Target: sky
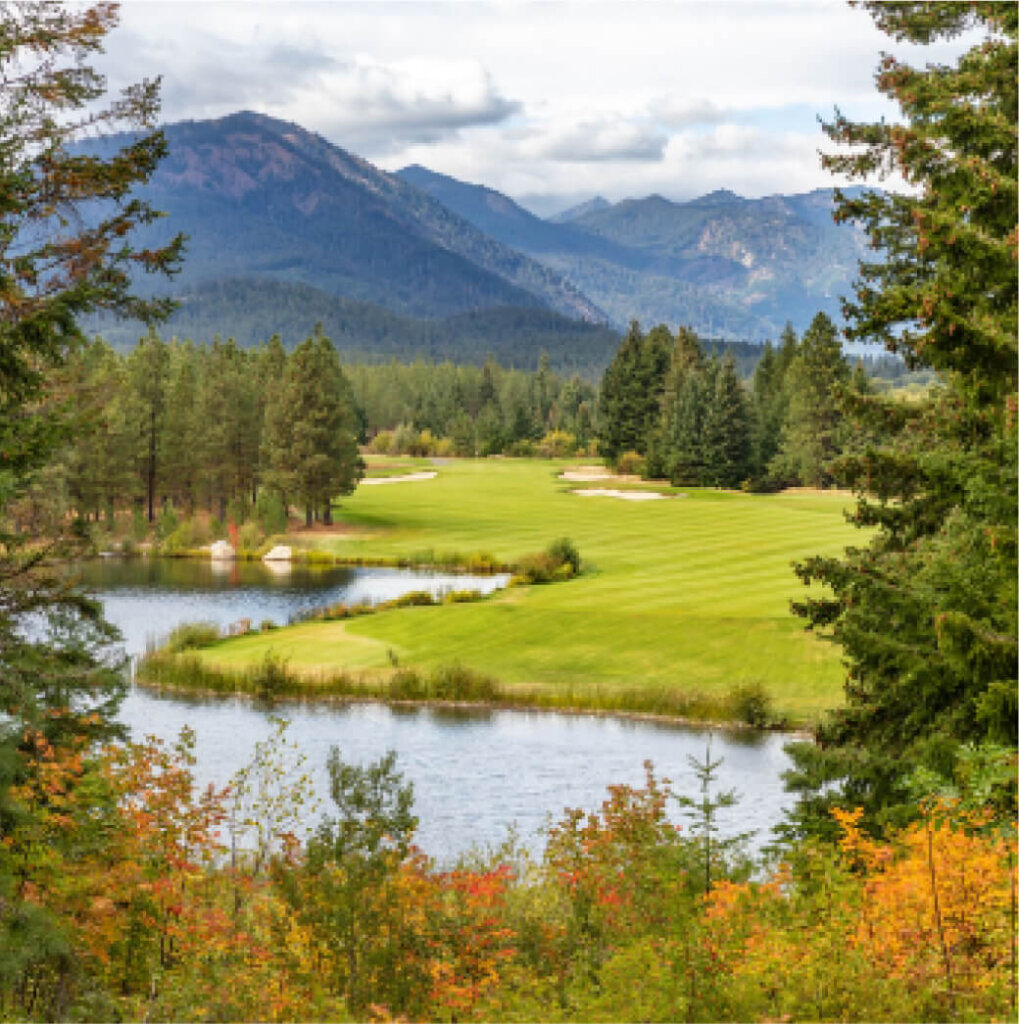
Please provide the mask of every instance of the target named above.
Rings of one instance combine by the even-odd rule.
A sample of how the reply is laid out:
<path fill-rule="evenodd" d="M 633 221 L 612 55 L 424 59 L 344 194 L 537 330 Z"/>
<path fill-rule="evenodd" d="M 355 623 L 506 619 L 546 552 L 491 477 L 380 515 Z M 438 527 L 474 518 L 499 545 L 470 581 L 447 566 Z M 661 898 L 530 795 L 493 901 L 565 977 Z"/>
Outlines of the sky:
<path fill-rule="evenodd" d="M 413 163 L 506 193 L 542 216 L 599 195 L 612 201 L 655 193 L 683 201 L 723 187 L 747 197 L 802 192 L 839 183 L 820 167 L 818 150 L 831 147 L 818 124 L 838 108 L 855 120 L 894 119 L 897 111 L 875 90 L 874 75 L 882 49 L 914 63 L 953 60 L 967 40 L 919 50 L 880 34 L 866 11 L 843 3 L 752 0 L 525 2 L 293 2 L 156 2 L 126 0 L 100 66 L 114 89 L 145 77 L 162 76 L 164 121 L 215 118 L 244 108 L 292 121 L 390 171 Z"/>

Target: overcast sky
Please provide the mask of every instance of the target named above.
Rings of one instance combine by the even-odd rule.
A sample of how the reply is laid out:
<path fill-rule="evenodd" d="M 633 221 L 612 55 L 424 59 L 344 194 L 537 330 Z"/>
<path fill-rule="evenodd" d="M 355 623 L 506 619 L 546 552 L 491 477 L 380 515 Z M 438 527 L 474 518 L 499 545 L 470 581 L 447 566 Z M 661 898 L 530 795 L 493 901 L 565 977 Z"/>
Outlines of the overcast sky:
<path fill-rule="evenodd" d="M 834 183 L 819 167 L 817 151 L 827 143 L 816 119 L 830 117 L 836 105 L 857 120 L 896 115 L 874 88 L 873 75 L 882 49 L 916 62 L 952 59 L 961 45 L 914 50 L 877 32 L 865 10 L 827 2 L 780 3 L 763 0 L 692 2 L 440 2 L 195 3 L 127 1 L 102 65 L 113 87 L 147 76 L 162 75 L 164 120 L 205 119 L 247 108 L 295 122 L 391 171 L 412 163 L 501 190 L 544 215 L 599 194 L 611 200 L 654 193 L 685 200 L 722 187 L 747 196 L 805 191 Z"/>

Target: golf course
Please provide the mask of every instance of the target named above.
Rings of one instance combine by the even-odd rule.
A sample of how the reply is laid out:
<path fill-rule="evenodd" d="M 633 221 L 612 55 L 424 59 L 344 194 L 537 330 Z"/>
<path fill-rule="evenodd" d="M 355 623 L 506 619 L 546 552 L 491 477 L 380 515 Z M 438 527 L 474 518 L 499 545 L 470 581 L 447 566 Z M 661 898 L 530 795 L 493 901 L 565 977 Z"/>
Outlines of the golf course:
<path fill-rule="evenodd" d="M 773 712 L 788 722 L 807 723 L 841 701 L 842 670 L 836 648 L 804 630 L 789 603 L 805 594 L 791 563 L 813 554 L 834 554 L 863 538 L 842 515 L 852 500 L 844 494 L 808 491 L 758 495 L 708 489 L 661 488 L 614 479 L 583 481 L 562 478 L 575 464 L 537 460 L 452 460 L 418 467 L 404 459 L 392 468 L 411 477 L 382 486 L 361 485 L 337 506 L 335 530 L 290 535 L 289 542 L 346 560 L 399 559 L 420 563 L 484 555 L 509 564 L 563 536 L 571 539 L 584 559 L 578 577 L 545 585 L 515 586 L 477 602 L 398 608 L 340 621 L 310 622 L 224 640 L 196 652 L 205 665 L 229 672 L 247 671 L 270 656 L 309 682 L 341 671 L 376 680 L 404 667 L 427 672 L 452 664 L 485 674 L 525 702 L 618 709 L 634 704 L 653 708 L 655 696 L 683 695 L 719 700 L 743 687 L 765 693 Z M 369 478 L 385 477 L 386 460 L 372 458 Z M 666 495 L 654 500 L 623 500 L 632 490 Z M 435 477 L 420 479 L 413 469 L 436 471 Z"/>

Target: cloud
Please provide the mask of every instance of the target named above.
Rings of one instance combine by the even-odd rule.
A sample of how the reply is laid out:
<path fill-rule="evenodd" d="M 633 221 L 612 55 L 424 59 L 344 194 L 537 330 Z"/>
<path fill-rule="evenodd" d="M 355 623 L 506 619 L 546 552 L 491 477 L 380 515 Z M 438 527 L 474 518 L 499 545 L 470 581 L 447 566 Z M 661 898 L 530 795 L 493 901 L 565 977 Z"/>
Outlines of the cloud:
<path fill-rule="evenodd" d="M 720 107 L 709 99 L 682 100 L 669 96 L 654 99 L 649 106 L 649 114 L 657 121 L 671 128 L 681 128 L 699 125 L 709 125 L 716 124 L 731 117 L 732 113 L 730 109 Z"/>
<path fill-rule="evenodd" d="M 301 107 L 310 114 L 315 129 L 350 142 L 354 139 L 375 152 L 410 143 L 435 142 L 468 127 L 500 124 L 521 110 L 520 104 L 501 95 L 487 72 L 476 61 L 444 62 L 417 60 L 388 64 L 360 59 L 346 67 L 329 71 L 316 82 L 314 93 L 300 96 Z"/>
<path fill-rule="evenodd" d="M 667 136 L 654 127 L 616 117 L 597 120 L 586 120 L 536 133 L 533 142 L 526 147 L 534 156 L 573 163 L 620 161 L 654 162 L 661 159 L 668 141 Z"/>

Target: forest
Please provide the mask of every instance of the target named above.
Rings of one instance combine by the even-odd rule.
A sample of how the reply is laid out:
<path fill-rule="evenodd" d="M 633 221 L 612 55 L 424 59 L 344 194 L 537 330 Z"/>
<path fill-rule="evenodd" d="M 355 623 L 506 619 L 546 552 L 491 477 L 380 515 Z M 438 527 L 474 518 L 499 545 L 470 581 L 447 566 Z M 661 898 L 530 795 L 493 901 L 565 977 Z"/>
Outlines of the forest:
<path fill-rule="evenodd" d="M 1010 3 L 865 4 L 882 32 L 917 45 L 975 30 L 982 37 L 951 67 L 914 68 L 885 56 L 876 83 L 903 111 L 903 123 L 858 123 L 838 114 L 824 129 L 840 148 L 824 165 L 857 179 L 891 166 L 921 187 L 912 193 L 858 192 L 842 196 L 837 216 L 862 224 L 884 257 L 862 265 L 844 337 L 881 341 L 910 366 L 936 373 L 937 385 L 909 401 L 877 390 L 840 357 L 836 328 L 826 316 L 764 351 L 750 384 L 688 331 L 631 328 L 597 390 L 581 378 L 481 365 L 346 366 L 320 331 L 295 347 L 165 342 L 154 332 L 126 356 L 84 336 L 78 319 L 102 311 L 160 324 L 173 303 L 137 297 L 135 275 L 175 271 L 185 239 L 138 251 L 123 240 L 158 213 L 130 194 L 166 154 L 156 122 L 159 81 L 145 81 L 112 102 L 91 64 L 118 20 L 115 7 L 30 3 L 2 12 L 0 126 L 0 986 L 0 1020 L 995 1020 L 1016 1018 L 1017 472 L 1016 126 L 1018 9 Z M 290 506 L 323 523 L 364 472 L 358 443 L 429 455 L 576 453 L 685 484 L 768 489 L 796 482 L 852 489 L 862 541 L 833 556 L 804 555 L 793 571 L 810 585 L 792 611 L 840 649 L 846 699 L 791 749 L 794 804 L 767 856 L 748 857 L 743 837 L 721 835 L 717 815 L 737 798 L 718 787 L 718 760 L 694 759 L 699 791 L 680 794 L 648 764 L 642 786 L 612 786 L 598 810 L 567 809 L 552 820 L 540 855 L 507 844 L 438 866 L 416 847 L 413 795 L 392 752 L 364 765 L 328 756 L 329 805 L 310 835 L 298 834 L 308 775 L 284 722 L 223 791 L 194 786 L 194 736 L 186 729 L 175 743 L 130 740 L 117 716 L 129 682 L 100 603 L 68 583 L 66 568 L 123 509 L 143 532 L 202 507 L 222 521 L 285 521 Z M 83 132 L 134 129 L 128 148 L 102 157 L 68 151 Z"/>
<path fill-rule="evenodd" d="M 674 337 L 663 325 L 645 333 L 634 323 L 596 388 L 577 373 L 564 380 L 543 355 L 535 372 L 504 368 L 490 359 L 481 365 L 441 363 L 342 364 L 332 342 L 319 331 L 288 352 L 277 335 L 261 346 L 242 348 L 232 339 L 199 344 L 149 334 L 124 356 L 97 337 L 69 358 L 59 372 L 62 387 L 77 396 L 73 436 L 10 511 L 21 528 L 45 532 L 69 515 L 90 527 L 99 546 L 127 536 L 144 540 L 147 525 L 162 519 L 161 539 L 201 509 L 215 519 L 223 536 L 227 523 L 256 523 L 264 536 L 285 530 L 290 506 L 304 510 L 306 523 L 331 520 L 331 501 L 354 488 L 360 464 L 358 443 L 370 453 L 449 457 L 519 456 L 604 458 L 621 471 L 683 484 L 771 491 L 793 485 L 830 486 L 834 480 L 826 468 L 835 456 L 866 442 L 860 421 L 847 412 L 849 396 L 872 394 L 881 383 L 868 375 L 861 360 L 850 370 L 831 319 L 820 313 L 801 340 L 789 326 L 776 346 L 764 345 L 753 362 L 741 352 L 750 379 L 740 374 L 731 345 L 720 354 L 686 327 Z"/>

